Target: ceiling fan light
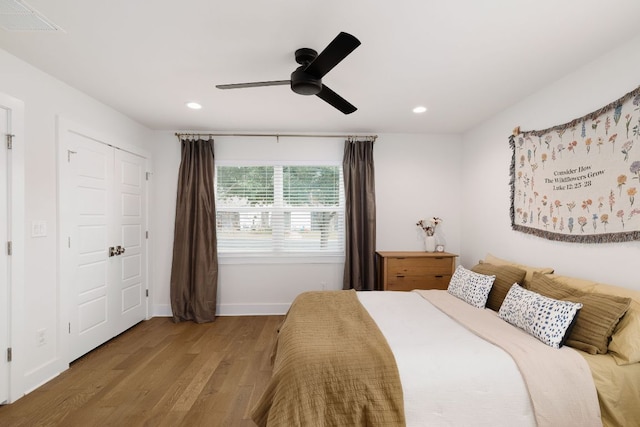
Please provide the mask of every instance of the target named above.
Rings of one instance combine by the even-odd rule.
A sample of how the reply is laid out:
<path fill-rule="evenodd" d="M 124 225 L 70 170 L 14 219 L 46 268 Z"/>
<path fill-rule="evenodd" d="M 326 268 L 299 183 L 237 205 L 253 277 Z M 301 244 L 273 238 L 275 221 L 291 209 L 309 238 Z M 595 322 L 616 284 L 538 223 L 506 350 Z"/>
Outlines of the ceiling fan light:
<path fill-rule="evenodd" d="M 427 108 L 423 106 L 416 106 L 412 111 L 417 114 L 419 114 L 423 113 L 427 111 Z"/>
<path fill-rule="evenodd" d="M 196 102 L 187 102 L 185 105 L 189 108 L 191 109 L 198 110 L 202 108 L 202 105 Z"/>

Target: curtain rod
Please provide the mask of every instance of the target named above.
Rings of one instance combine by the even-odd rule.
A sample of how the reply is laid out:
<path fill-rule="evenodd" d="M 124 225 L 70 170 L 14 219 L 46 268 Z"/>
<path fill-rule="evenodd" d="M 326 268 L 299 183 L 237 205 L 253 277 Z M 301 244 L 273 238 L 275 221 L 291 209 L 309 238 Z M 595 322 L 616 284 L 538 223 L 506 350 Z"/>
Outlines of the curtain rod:
<path fill-rule="evenodd" d="M 240 133 L 224 134 L 226 133 L 182 133 L 176 132 L 175 134 L 178 138 L 182 137 L 205 136 L 211 137 L 218 136 L 245 137 L 274 137 L 278 138 L 283 137 L 292 137 L 301 138 L 305 137 L 318 138 L 370 138 L 375 141 L 379 135 L 332 135 L 310 134 L 262 134 Z"/>

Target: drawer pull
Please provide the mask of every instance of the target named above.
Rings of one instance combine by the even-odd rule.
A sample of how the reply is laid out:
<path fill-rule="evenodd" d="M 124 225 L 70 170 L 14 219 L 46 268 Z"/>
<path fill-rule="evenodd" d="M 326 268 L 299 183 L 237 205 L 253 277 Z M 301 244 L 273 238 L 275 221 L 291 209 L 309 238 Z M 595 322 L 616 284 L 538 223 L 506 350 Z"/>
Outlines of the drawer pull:
<path fill-rule="evenodd" d="M 394 277 L 399 278 L 403 278 L 406 276 L 402 275 L 397 275 Z"/>
<path fill-rule="evenodd" d="M 438 278 L 442 278 L 445 276 L 441 275 L 437 275 L 434 277 Z"/>

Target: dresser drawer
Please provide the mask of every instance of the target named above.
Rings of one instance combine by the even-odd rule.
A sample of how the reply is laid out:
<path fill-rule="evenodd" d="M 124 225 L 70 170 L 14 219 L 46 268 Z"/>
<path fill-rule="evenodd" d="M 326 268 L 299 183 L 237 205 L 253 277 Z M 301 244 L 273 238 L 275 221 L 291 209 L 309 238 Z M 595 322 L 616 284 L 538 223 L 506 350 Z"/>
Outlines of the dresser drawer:
<path fill-rule="evenodd" d="M 411 275 L 402 276 L 400 275 L 387 277 L 387 290 L 396 291 L 408 291 L 416 289 L 447 289 L 451 278 L 451 274 L 447 274 L 443 275 L 419 276 Z"/>
<path fill-rule="evenodd" d="M 429 275 L 434 275 L 451 274 L 452 264 L 452 259 L 443 257 L 441 258 L 389 258 L 387 261 L 387 272 L 388 276 L 392 276 L 405 274 L 409 272 L 414 275 L 418 276 Z"/>

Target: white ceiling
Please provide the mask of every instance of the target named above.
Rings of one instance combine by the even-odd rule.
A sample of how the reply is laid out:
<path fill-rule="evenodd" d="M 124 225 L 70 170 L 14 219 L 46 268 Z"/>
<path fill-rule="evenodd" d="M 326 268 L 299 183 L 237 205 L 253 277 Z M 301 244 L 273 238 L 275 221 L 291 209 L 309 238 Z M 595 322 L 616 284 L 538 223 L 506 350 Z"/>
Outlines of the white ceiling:
<path fill-rule="evenodd" d="M 378 132 L 439 133 L 462 132 L 639 34 L 640 0 L 402 0 L 396 1 L 372 0 L 272 0 L 268 1 L 176 0 L 139 1 L 133 0 L 24 0 L 64 32 L 11 32 L 0 29 L 0 47 L 29 63 L 127 115 L 151 129 L 172 130 L 271 132 Z M 215 84 L 287 79 L 296 66 L 293 51 L 304 46 L 321 51 L 341 31 L 354 34 L 363 44 L 325 76 L 324 83 L 359 108 L 355 113 L 345 116 L 315 96 L 296 95 L 286 86 L 228 90 L 215 89 Z M 186 101 L 197 101 L 204 106 L 199 112 L 185 108 Z M 417 116 L 410 111 L 417 105 L 427 106 L 428 112 Z"/>

